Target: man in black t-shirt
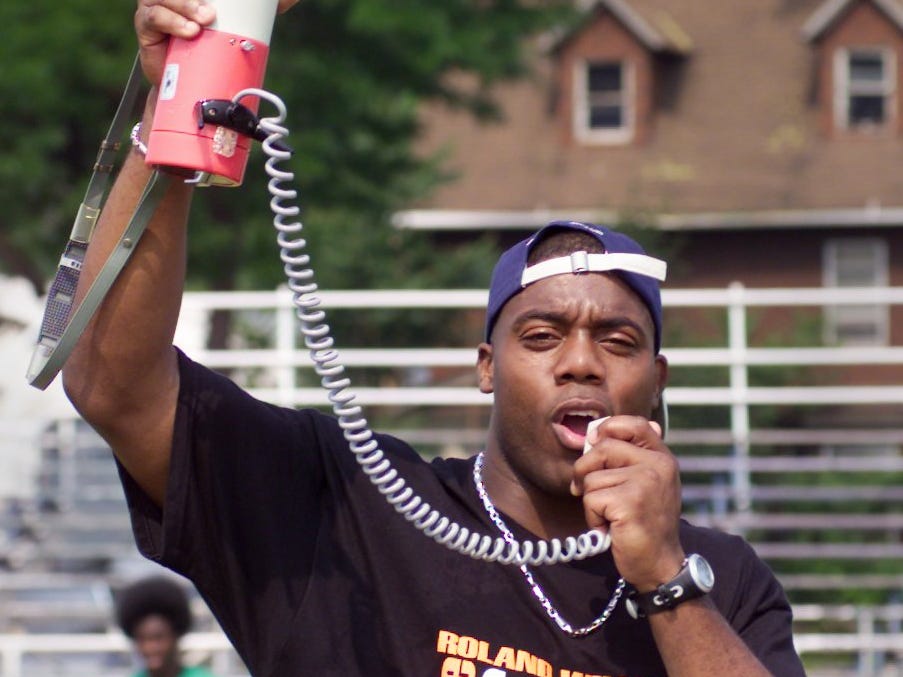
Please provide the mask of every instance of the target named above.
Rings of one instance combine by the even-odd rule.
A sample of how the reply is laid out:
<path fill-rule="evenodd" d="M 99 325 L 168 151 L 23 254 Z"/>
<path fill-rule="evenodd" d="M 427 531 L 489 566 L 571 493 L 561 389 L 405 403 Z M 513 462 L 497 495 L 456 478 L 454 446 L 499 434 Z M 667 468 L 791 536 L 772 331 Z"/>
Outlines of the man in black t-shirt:
<path fill-rule="evenodd" d="M 390 437 L 378 438 L 386 455 L 419 495 L 468 529 L 513 540 L 563 538 L 590 531 L 611 543 L 607 552 L 582 561 L 549 567 L 509 566 L 462 557 L 419 535 L 390 507 L 352 458 L 336 421 L 315 412 L 284 409 L 256 401 L 229 381 L 193 363 L 171 346 L 184 279 L 186 225 L 192 187 L 174 182 L 158 208 L 140 244 L 65 367 L 64 385 L 75 406 L 108 440 L 121 467 L 138 545 L 145 554 L 192 578 L 254 675 L 410 675 L 414 677 L 529 675 L 572 677 L 595 675 L 803 675 L 792 645 L 789 607 L 774 577 L 742 540 L 682 523 L 678 464 L 662 438 L 662 393 L 667 381 L 667 361 L 661 353 L 660 281 L 665 267 L 622 234 L 590 224 L 556 222 L 507 251 L 492 275 L 485 337 L 478 349 L 478 388 L 495 396 L 484 452 L 472 459 L 425 463 L 410 446 Z M 210 6 L 191 0 L 139 0 L 135 21 L 145 73 L 152 83 L 160 82 L 167 36 L 192 37 L 215 18 Z M 115 183 L 86 257 L 78 295 L 83 295 L 129 219 L 149 174 L 136 145 Z M 148 98 L 142 129 L 149 127 L 156 102 L 155 88 Z"/>

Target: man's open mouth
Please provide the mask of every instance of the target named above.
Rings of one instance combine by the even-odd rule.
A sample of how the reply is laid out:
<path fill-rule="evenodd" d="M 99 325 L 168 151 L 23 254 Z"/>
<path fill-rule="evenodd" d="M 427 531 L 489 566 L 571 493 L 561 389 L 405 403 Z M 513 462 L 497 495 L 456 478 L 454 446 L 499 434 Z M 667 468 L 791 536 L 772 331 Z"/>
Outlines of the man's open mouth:
<path fill-rule="evenodd" d="M 589 423 L 595 419 L 600 417 L 600 412 L 593 410 L 587 410 L 583 411 L 576 411 L 568 412 L 560 419 L 559 423 L 575 434 L 585 437 Z"/>

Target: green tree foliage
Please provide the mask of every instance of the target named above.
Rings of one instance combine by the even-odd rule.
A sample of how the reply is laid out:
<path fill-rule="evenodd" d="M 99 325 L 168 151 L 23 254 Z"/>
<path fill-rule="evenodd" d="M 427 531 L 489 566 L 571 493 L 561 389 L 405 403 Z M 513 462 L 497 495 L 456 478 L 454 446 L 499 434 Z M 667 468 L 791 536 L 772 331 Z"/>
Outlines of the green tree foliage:
<path fill-rule="evenodd" d="M 307 237 L 321 283 L 328 287 L 479 286 L 488 282 L 489 243 L 438 255 L 426 236 L 396 231 L 388 220 L 393 211 L 426 195 L 444 176 L 439 158 L 419 158 L 413 151 L 422 101 L 439 100 L 489 120 L 497 113 L 487 89 L 492 82 L 525 74 L 525 39 L 563 17 L 562 3 L 513 0 L 306 0 L 276 21 L 266 86 L 284 99 L 289 109 L 290 143 L 297 153 L 287 166 L 296 173 Z M 5 72 L 0 84 L 7 117 L 0 129 L 0 194 L 5 216 L 0 233 L 0 271 L 27 276 L 39 290 L 47 283 L 81 197 L 98 143 L 113 112 L 135 50 L 131 28 L 132 2 L 97 3 L 92 0 L 39 1 L 31 3 L 2 3 L 0 18 L 8 29 L 0 46 Z M 192 214 L 188 283 L 198 289 L 270 288 L 282 279 L 267 206 L 262 154 L 256 150 L 242 188 L 200 190 Z"/>
<path fill-rule="evenodd" d="M 0 7 L 0 25 L 4 25 L 4 37 L 0 44 L 0 58 L 3 64 L 0 92 L 5 118 L 0 128 L 0 202 L 3 218 L 0 228 L 0 271 L 24 276 L 41 290 L 60 252 L 82 194 L 102 131 L 112 113 L 134 52 L 134 39 L 129 33 L 131 6 L 126 2 L 98 3 L 88 0 L 68 0 L 64 3 L 35 2 L 27 3 L 3 3 Z"/>

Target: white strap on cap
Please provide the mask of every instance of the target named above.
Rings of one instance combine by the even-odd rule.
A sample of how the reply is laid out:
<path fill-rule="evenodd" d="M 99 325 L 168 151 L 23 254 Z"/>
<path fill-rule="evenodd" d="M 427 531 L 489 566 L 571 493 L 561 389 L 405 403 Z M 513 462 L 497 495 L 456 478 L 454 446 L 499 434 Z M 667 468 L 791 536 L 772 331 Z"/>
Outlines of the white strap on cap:
<path fill-rule="evenodd" d="M 645 275 L 661 281 L 665 280 L 667 268 L 666 262 L 647 255 L 627 253 L 597 253 L 589 254 L 585 251 L 578 251 L 566 256 L 546 260 L 524 269 L 521 280 L 521 286 L 524 287 L 538 280 L 555 275 L 569 273 L 624 271 Z"/>

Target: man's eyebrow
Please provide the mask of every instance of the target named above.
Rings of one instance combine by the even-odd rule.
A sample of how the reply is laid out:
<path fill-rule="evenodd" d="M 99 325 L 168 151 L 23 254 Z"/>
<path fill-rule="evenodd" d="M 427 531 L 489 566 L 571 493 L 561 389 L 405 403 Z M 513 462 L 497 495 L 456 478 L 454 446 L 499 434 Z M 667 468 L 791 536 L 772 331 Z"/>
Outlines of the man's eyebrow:
<path fill-rule="evenodd" d="M 561 324 L 566 322 L 566 313 L 544 309 L 534 309 L 530 310 L 526 310 L 515 318 L 512 323 L 512 328 L 519 329 L 525 324 L 531 321 L 543 321 L 552 324 Z"/>
<path fill-rule="evenodd" d="M 512 323 L 513 329 L 518 330 L 530 321 L 540 321 L 555 325 L 568 324 L 568 312 L 543 309 L 535 309 L 533 310 L 526 310 L 515 318 Z M 626 315 L 618 315 L 603 318 L 593 323 L 595 330 L 612 330 L 622 328 L 632 328 L 642 333 L 646 333 L 649 329 L 640 322 Z"/>

